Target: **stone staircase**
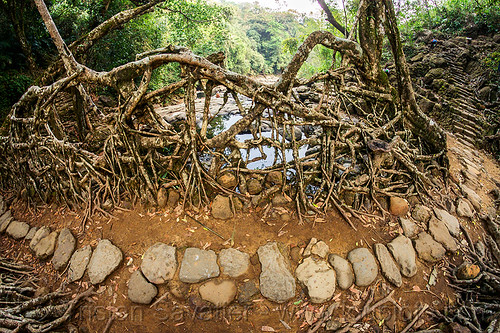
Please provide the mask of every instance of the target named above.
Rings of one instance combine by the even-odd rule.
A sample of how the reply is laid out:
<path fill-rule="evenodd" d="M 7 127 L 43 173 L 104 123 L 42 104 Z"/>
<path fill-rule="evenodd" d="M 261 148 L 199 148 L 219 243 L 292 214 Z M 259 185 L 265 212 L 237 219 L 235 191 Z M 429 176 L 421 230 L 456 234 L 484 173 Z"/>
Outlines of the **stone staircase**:
<path fill-rule="evenodd" d="M 481 139 L 484 128 L 484 116 L 482 112 L 479 108 L 480 102 L 477 98 L 475 93 L 471 86 L 471 80 L 469 76 L 464 70 L 465 65 L 462 59 L 463 49 L 458 47 L 456 48 L 449 48 L 443 53 L 443 57 L 448 61 L 448 82 L 454 85 L 455 96 L 448 101 L 453 114 L 452 123 L 452 131 L 460 141 L 469 146 L 477 144 Z"/>

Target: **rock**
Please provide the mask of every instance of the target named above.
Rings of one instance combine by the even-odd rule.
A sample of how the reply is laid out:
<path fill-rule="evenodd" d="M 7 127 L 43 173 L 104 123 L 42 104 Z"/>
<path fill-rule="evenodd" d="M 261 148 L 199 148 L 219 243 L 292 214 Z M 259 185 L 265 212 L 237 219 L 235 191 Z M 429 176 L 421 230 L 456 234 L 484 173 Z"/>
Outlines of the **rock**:
<path fill-rule="evenodd" d="M 0 218 L 0 233 L 3 233 L 7 229 L 13 218 L 12 218 L 10 210 L 9 210 L 3 214 L 2 215 Z"/>
<path fill-rule="evenodd" d="M 236 283 L 232 280 L 212 280 L 202 284 L 199 288 L 199 292 L 202 299 L 209 302 L 213 304 L 217 307 L 222 307 L 230 304 L 235 298 L 237 291 Z"/>
<path fill-rule="evenodd" d="M 290 251 L 290 257 L 293 263 L 297 263 L 300 261 L 301 255 L 301 248 L 297 246 L 293 247 L 292 247 Z"/>
<path fill-rule="evenodd" d="M 413 208 L 412 216 L 416 221 L 421 222 L 427 224 L 432 214 L 432 212 L 428 207 L 421 205 L 416 205 L 414 209 Z"/>
<path fill-rule="evenodd" d="M 170 280 L 168 283 L 169 289 L 172 294 L 175 297 L 181 299 L 187 299 L 189 293 L 190 285 L 177 280 Z"/>
<path fill-rule="evenodd" d="M 458 201 L 457 207 L 456 210 L 458 216 L 472 218 L 474 215 L 473 209 L 472 208 L 468 201 L 467 201 L 464 199 L 460 198 Z"/>
<path fill-rule="evenodd" d="M 478 265 L 467 263 L 463 263 L 457 270 L 457 271 L 456 275 L 459 280 L 469 280 L 473 279 L 477 277 L 481 271 Z"/>
<path fill-rule="evenodd" d="M 196 283 L 210 278 L 219 276 L 220 270 L 217 261 L 217 256 L 213 250 L 203 250 L 192 247 L 186 249 L 183 258 L 179 274 L 179 278 L 182 282 L 191 283 Z"/>
<path fill-rule="evenodd" d="M 406 237 L 411 238 L 415 236 L 418 230 L 418 226 L 412 221 L 409 219 L 399 217 L 401 218 L 399 218 L 401 226 L 403 230 L 403 233 Z"/>
<path fill-rule="evenodd" d="M 156 286 L 148 281 L 146 279 L 143 275 L 140 270 L 135 270 L 132 274 L 128 283 L 128 297 L 132 302 L 140 304 L 150 304 L 155 297 L 158 293 Z"/>
<path fill-rule="evenodd" d="M 103 238 L 98 244 L 92 255 L 89 263 L 87 272 L 89 277 L 92 284 L 97 284 L 103 282 L 119 265 L 122 260 L 123 256 L 121 250 L 110 242 L 109 240 Z"/>
<path fill-rule="evenodd" d="M 234 174 L 230 172 L 226 172 L 219 176 L 218 180 L 217 180 L 220 185 L 226 188 L 230 189 L 235 188 L 238 184 L 238 182 Z"/>
<path fill-rule="evenodd" d="M 65 268 L 75 250 L 76 244 L 76 240 L 68 228 L 63 228 L 59 234 L 57 242 L 57 246 L 54 253 L 52 260 L 53 265 L 56 270 L 61 270 Z"/>
<path fill-rule="evenodd" d="M 288 213 L 284 213 L 280 215 L 281 220 L 284 222 L 290 221 L 291 219 L 291 215 Z"/>
<path fill-rule="evenodd" d="M 458 219 L 446 211 L 441 209 L 435 208 L 434 207 L 434 211 L 436 215 L 439 220 L 443 221 L 449 231 L 453 236 L 458 237 L 460 233 L 460 225 Z"/>
<path fill-rule="evenodd" d="M 233 217 L 233 212 L 232 214 L 230 203 L 230 199 L 227 197 L 221 195 L 217 195 L 213 201 L 212 206 L 212 215 L 214 218 L 221 219 L 228 219 Z"/>
<path fill-rule="evenodd" d="M 34 247 L 34 251 L 36 256 L 40 259 L 46 259 L 51 256 L 54 252 L 58 234 L 55 230 L 47 236 L 41 239 L 40 240 Z"/>
<path fill-rule="evenodd" d="M 417 271 L 416 258 L 416 254 L 410 239 L 402 235 L 400 235 L 390 242 L 387 246 L 400 268 L 402 275 L 406 277 L 411 277 L 415 275 Z"/>
<path fill-rule="evenodd" d="M 350 251 L 347 258 L 352 265 L 353 270 L 355 278 L 356 285 L 360 287 L 367 286 L 374 282 L 378 274 L 378 267 L 374 257 L 372 253 L 368 249 L 364 248 L 357 248 Z"/>
<path fill-rule="evenodd" d="M 30 227 L 27 223 L 18 221 L 12 221 L 8 226 L 6 230 L 6 233 L 13 238 L 17 240 L 25 237 L 29 231 Z"/>
<path fill-rule="evenodd" d="M 306 257 L 312 254 L 311 253 L 312 248 L 318 241 L 317 239 L 313 237 L 308 244 L 305 249 L 303 253 L 303 256 Z"/>
<path fill-rule="evenodd" d="M 38 244 L 40 240 L 46 237 L 50 234 L 50 228 L 45 226 L 42 226 L 42 227 L 38 229 L 29 244 L 30 249 L 34 251 L 35 249 L 36 244 Z"/>
<path fill-rule="evenodd" d="M 247 191 L 252 195 L 256 195 L 262 192 L 262 186 L 260 182 L 260 181 L 254 178 L 250 178 L 252 179 L 247 180 Z"/>
<path fill-rule="evenodd" d="M 239 291 L 238 302 L 243 305 L 250 302 L 253 298 L 255 295 L 259 294 L 259 290 L 256 285 L 254 281 L 251 280 L 246 282 L 242 285 L 241 286 Z"/>
<path fill-rule="evenodd" d="M 329 251 L 329 247 L 324 241 L 320 241 L 318 242 L 312 246 L 311 251 L 311 253 L 318 256 L 322 258 L 324 258 L 328 255 Z"/>
<path fill-rule="evenodd" d="M 349 262 L 343 258 L 339 256 L 334 254 L 330 254 L 328 259 L 330 264 L 334 268 L 336 275 L 337 283 L 340 289 L 345 290 L 349 289 L 352 285 L 354 281 L 354 274 L 351 266 Z"/>
<path fill-rule="evenodd" d="M 26 240 L 32 240 L 34 236 L 38 230 L 40 228 L 36 227 L 31 227 L 29 231 L 25 237 Z"/>
<path fill-rule="evenodd" d="M 470 202 L 476 210 L 477 211 L 481 211 L 482 200 L 478 194 L 470 188 L 465 185 L 462 185 L 461 188 L 462 191 L 465 196 Z"/>
<path fill-rule="evenodd" d="M 454 238 L 450 234 L 446 226 L 442 221 L 432 217 L 429 223 L 429 232 L 437 242 L 441 243 L 446 249 L 454 253 L 458 248 L 457 244 Z"/>
<path fill-rule="evenodd" d="M 283 176 L 282 172 L 278 171 L 273 171 L 266 175 L 266 182 L 267 182 L 273 185 L 282 185 L 283 183 Z"/>
<path fill-rule="evenodd" d="M 374 245 L 376 255 L 381 267 L 382 274 L 386 277 L 388 281 L 395 285 L 396 287 L 400 287 L 402 284 L 402 277 L 400 273 L 399 269 L 391 255 L 387 249 L 385 245 L 379 243 Z"/>
<path fill-rule="evenodd" d="M 273 196 L 272 201 L 273 206 L 282 206 L 288 204 L 289 202 L 286 197 L 282 194 L 277 194 Z"/>
<path fill-rule="evenodd" d="M 425 232 L 421 232 L 418 237 L 415 241 L 415 249 L 419 257 L 424 260 L 429 262 L 433 262 L 441 260 L 444 256 L 446 251 L 444 247 L 439 243 L 434 240 L 429 234 Z"/>
<path fill-rule="evenodd" d="M 246 273 L 250 265 L 249 256 L 248 254 L 237 250 L 232 248 L 221 250 L 219 254 L 219 262 L 223 270 L 223 273 L 232 277 L 238 277 Z"/>
<path fill-rule="evenodd" d="M 258 251 L 257 251 L 261 265 L 260 284 L 261 294 L 272 301 L 279 303 L 282 303 L 294 297 L 296 290 L 296 286 L 294 278 L 288 269 L 286 259 L 280 252 L 276 242 L 270 242 L 265 245 L 259 247 Z"/>
<path fill-rule="evenodd" d="M 233 197 L 233 202 L 234 210 L 238 212 L 243 210 L 244 206 L 244 205 L 240 198 L 236 197 Z"/>
<path fill-rule="evenodd" d="M 92 253 L 91 245 L 87 245 L 75 251 L 72 256 L 70 260 L 68 272 L 68 282 L 70 283 L 81 279 L 83 276 L 90 260 Z"/>
<path fill-rule="evenodd" d="M 308 257 L 298 266 L 295 272 L 297 278 L 307 289 L 311 302 L 316 303 L 323 303 L 329 301 L 334 294 L 336 281 L 335 271 L 323 260 L 317 260 L 312 257 Z"/>
<path fill-rule="evenodd" d="M 149 282 L 156 284 L 162 284 L 173 278 L 178 266 L 176 255 L 176 248 L 160 242 L 158 242 L 147 249 L 143 256 L 143 259 L 141 265 L 141 270 Z"/>
<path fill-rule="evenodd" d="M 446 71 L 442 68 L 433 68 L 429 70 L 423 79 L 424 83 L 429 84 L 435 79 L 438 79 L 442 77 L 445 72 Z"/>
<path fill-rule="evenodd" d="M 396 197 L 390 197 L 390 213 L 396 216 L 405 216 L 408 212 L 409 211 L 409 207 L 408 203 L 404 198 Z"/>
<path fill-rule="evenodd" d="M 157 197 L 158 207 L 160 208 L 164 208 L 167 206 L 168 198 L 168 193 L 166 189 L 162 187 L 158 190 Z"/>
<path fill-rule="evenodd" d="M 171 208 L 176 206 L 180 198 L 180 194 L 174 189 L 173 190 L 172 188 L 168 190 L 168 197 L 167 206 Z"/>

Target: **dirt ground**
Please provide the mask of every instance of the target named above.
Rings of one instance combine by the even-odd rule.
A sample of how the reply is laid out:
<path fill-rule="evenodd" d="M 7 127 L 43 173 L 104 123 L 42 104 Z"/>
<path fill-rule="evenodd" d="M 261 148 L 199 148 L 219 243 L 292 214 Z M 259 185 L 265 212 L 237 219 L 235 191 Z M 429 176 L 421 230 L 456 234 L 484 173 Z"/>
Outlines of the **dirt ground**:
<path fill-rule="evenodd" d="M 103 332 L 112 315 L 116 316 L 108 332 L 223 332 L 300 331 L 307 330 L 310 323 L 335 300 L 341 304 L 333 316 L 341 321 L 353 318 L 361 311 L 368 294 L 368 289 L 354 287 L 347 291 L 337 290 L 331 303 L 319 306 L 308 304 L 304 293 L 299 286 L 297 296 L 289 302 L 281 305 L 257 297 L 250 305 L 242 306 L 236 302 L 226 308 L 199 313 L 194 312 L 193 296 L 185 300 L 176 298 L 169 293 L 166 285 L 160 286 L 158 298 L 167 293 L 166 297 L 153 307 L 133 304 L 127 298 L 127 282 L 132 272 L 140 266 L 142 253 L 154 243 L 161 242 L 178 247 L 178 262 L 182 260 L 183 249 L 190 246 L 212 249 L 216 252 L 231 245 L 184 216 L 183 210 L 157 211 L 137 205 L 128 209 L 115 209 L 110 217 L 95 217 L 87 223 L 85 233 L 80 233 L 81 213 L 54 206 L 38 207 L 35 212 L 23 203 L 15 202 L 11 207 L 14 217 L 36 226 L 47 225 L 54 229 L 69 227 L 78 238 L 79 246 L 89 244 L 95 246 L 99 239 L 108 238 L 123 251 L 124 262 L 98 289 L 98 293 L 82 307 L 72 322 L 84 332 Z M 304 247 L 312 237 L 325 241 L 330 246 L 330 252 L 345 256 L 351 250 L 359 246 L 371 247 L 377 242 L 387 243 L 401 231 L 397 219 L 393 217 L 367 217 L 366 222 L 354 221 L 359 230 L 354 230 L 334 211 L 300 225 L 292 207 L 287 207 L 262 217 L 263 210 L 253 209 L 242 213 L 228 221 L 217 220 L 210 217 L 208 208 L 195 216 L 201 221 L 227 239 L 233 237 L 235 248 L 254 255 L 258 247 L 269 241 L 278 241 L 291 248 L 297 246 Z M 396 289 L 394 297 L 401 309 L 392 304 L 386 305 L 365 318 L 357 328 L 367 331 L 380 332 L 386 327 L 399 331 L 406 326 L 411 315 L 424 304 L 429 304 L 432 308 L 440 310 L 454 303 L 453 292 L 445 276 L 445 269 L 448 262 L 461 263 L 461 255 L 459 251 L 449 255 L 447 261 L 435 265 L 438 276 L 436 285 L 427 287 L 430 274 L 434 267 L 419 260 L 417 275 L 410 279 L 404 278 L 402 287 Z M 485 205 L 492 205 L 492 199 L 487 193 L 497 186 L 493 180 L 500 180 L 500 170 L 497 163 L 489 156 L 481 152 L 471 152 L 453 138 L 448 138 L 450 150 L 449 154 L 451 179 L 460 180 L 463 176 L 463 154 L 472 154 L 483 167 L 473 189 L 482 197 Z M 17 258 L 36 267 L 40 277 L 39 285 L 53 291 L 62 285 L 74 294 L 89 287 L 88 276 L 81 283 L 64 286 L 65 274 L 53 271 L 49 263 L 37 260 L 28 249 L 27 241 L 18 242 L 0 235 L 1 256 L 12 258 Z M 457 195 L 456 186 L 452 182 L 448 187 L 431 193 L 433 197 L 427 204 L 434 202 L 438 205 L 443 204 L 443 197 Z M 462 221 L 474 241 L 479 239 L 483 233 L 479 220 Z M 258 260 L 254 257 L 249 272 L 237 280 L 239 284 L 249 280 L 258 281 L 260 270 Z M 386 294 L 390 287 L 379 274 L 380 281 L 376 285 L 376 299 Z M 421 328 L 429 328 L 433 322 L 429 316 L 422 316 Z M 285 222 L 280 216 L 286 209 L 292 218 Z M 190 288 L 190 295 L 197 295 L 197 283 Z M 375 327 L 367 329 L 366 322 Z"/>

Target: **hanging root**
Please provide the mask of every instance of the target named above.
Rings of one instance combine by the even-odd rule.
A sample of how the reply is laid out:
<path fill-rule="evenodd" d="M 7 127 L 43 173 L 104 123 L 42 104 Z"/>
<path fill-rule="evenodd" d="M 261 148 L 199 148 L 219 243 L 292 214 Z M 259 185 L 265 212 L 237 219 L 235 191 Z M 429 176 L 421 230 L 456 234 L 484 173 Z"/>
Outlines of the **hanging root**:
<path fill-rule="evenodd" d="M 419 120 L 419 131 L 425 125 L 416 109 L 407 107 L 408 90 L 396 97 L 389 85 L 380 84 L 378 72 L 372 77 L 366 74 L 367 51 L 351 40 L 340 39 L 327 32 L 314 32 L 307 38 L 275 84 L 269 84 L 229 71 L 222 66 L 224 56 L 220 52 L 203 59 L 183 47 L 172 46 L 138 55 L 137 60 L 105 72 L 96 72 L 62 53 L 68 75 L 44 87 L 32 86 L 12 108 L 0 139 L 0 166 L 2 183 L 44 201 L 59 201 L 71 207 L 84 206 L 85 212 L 82 227 L 93 214 L 121 204 L 122 199 L 137 199 L 155 205 L 159 190 L 174 185 L 183 195 L 184 204 L 200 207 L 219 193 L 257 204 L 265 203 L 279 192 L 296 202 L 299 219 L 322 214 L 329 207 L 335 207 L 354 229 L 353 217 L 364 220 L 357 211 L 369 200 L 379 205 L 380 197 L 395 196 L 409 197 L 434 185 L 428 178 L 432 166 L 443 165 L 444 144 L 431 141 L 424 145 L 425 137 L 414 137 L 407 125 Z M 307 80 L 298 79 L 297 74 L 313 48 L 319 44 L 340 52 L 346 60 L 344 66 L 320 73 Z M 224 131 L 214 132 L 218 119 L 210 107 L 211 93 L 216 89 L 224 91 L 224 105 L 232 95 L 238 108 L 240 118 Z M 162 118 L 155 107 L 167 97 L 182 90 L 186 119 L 173 122 Z M 154 91 L 149 91 L 152 73 L 160 67 L 177 62 L 181 67 L 181 80 Z M 280 189 L 254 199 L 248 196 L 246 182 L 255 177 L 262 185 L 268 174 L 279 172 L 281 176 Z M 93 91 L 96 85 L 115 90 L 118 100 L 105 107 L 90 98 L 88 91 Z M 219 176 L 229 172 L 235 175 L 237 185 L 226 189 L 218 183 Z M 207 96 L 201 111 L 196 109 L 196 87 L 202 87 Z M 257 170 L 251 164 L 273 158 L 273 163 Z M 251 134 L 248 140 L 237 140 L 240 133 Z M 251 100 L 250 105 L 243 105 L 241 98 Z M 391 42 L 398 47 L 399 39 Z M 432 128 L 439 134 L 440 128 Z"/>

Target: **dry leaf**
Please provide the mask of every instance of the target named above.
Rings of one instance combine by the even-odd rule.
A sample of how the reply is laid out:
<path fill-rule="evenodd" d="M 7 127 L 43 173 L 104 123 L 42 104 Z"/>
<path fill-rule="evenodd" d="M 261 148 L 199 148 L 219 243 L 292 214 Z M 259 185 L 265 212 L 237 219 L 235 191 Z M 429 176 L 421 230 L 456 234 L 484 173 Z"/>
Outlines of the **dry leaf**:
<path fill-rule="evenodd" d="M 273 328 L 269 326 L 262 326 L 261 329 L 262 332 L 275 332 L 277 331 Z"/>

